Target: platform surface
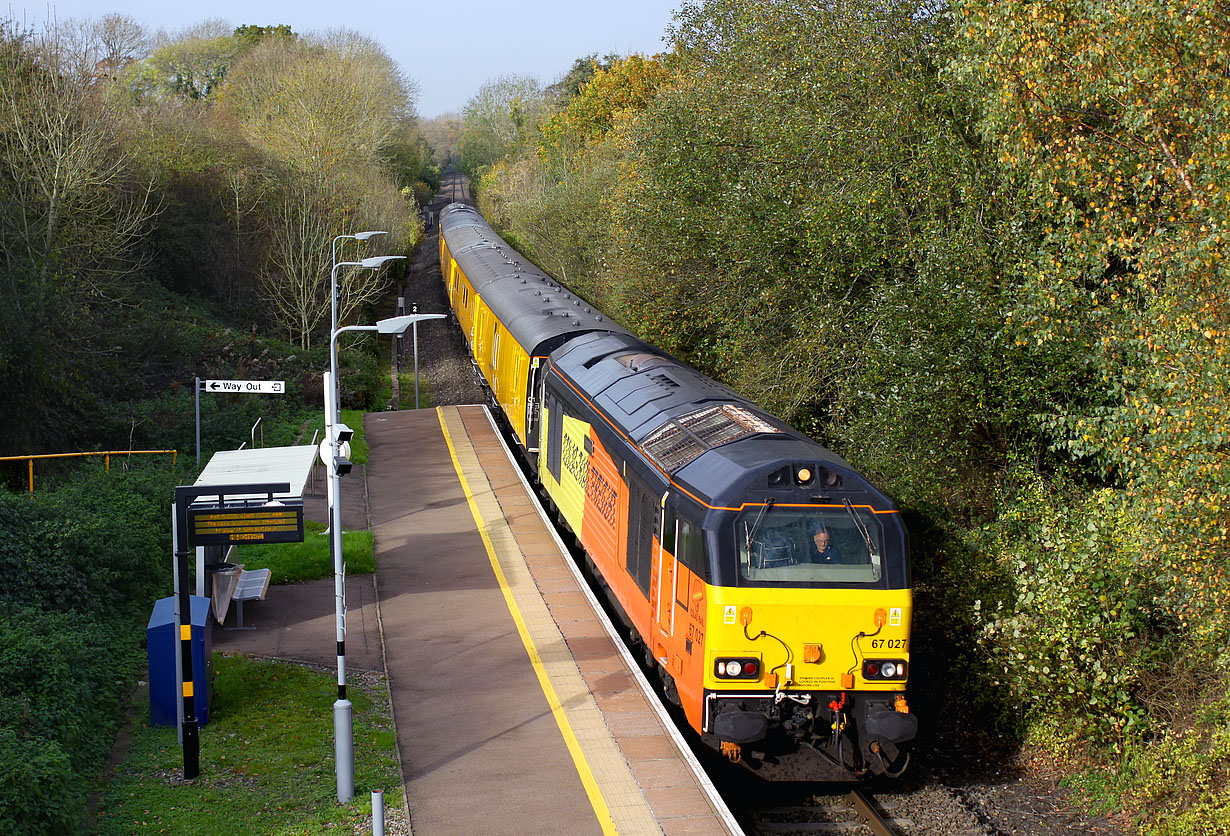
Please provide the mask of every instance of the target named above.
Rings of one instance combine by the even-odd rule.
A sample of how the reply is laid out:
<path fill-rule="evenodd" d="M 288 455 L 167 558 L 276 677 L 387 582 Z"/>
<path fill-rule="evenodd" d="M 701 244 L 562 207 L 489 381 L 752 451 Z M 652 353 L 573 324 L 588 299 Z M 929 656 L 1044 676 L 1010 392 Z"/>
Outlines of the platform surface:
<path fill-rule="evenodd" d="M 739 832 L 660 709 L 643 693 L 639 675 L 604 625 L 553 532 L 545 525 L 482 406 L 368 414 L 364 427 L 371 452 L 366 481 L 377 568 L 374 589 L 414 836 L 445 834 L 715 834 Z"/>

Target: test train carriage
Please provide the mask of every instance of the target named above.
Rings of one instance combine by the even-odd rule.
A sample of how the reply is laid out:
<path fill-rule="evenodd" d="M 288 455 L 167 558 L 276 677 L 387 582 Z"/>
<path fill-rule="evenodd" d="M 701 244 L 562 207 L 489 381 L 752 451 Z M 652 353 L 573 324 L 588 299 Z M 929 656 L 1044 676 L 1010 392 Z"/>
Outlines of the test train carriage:
<path fill-rule="evenodd" d="M 900 775 L 918 726 L 906 703 L 912 602 L 905 531 L 896 507 L 846 462 L 728 388 L 640 340 L 550 278 L 507 245 L 472 207 L 454 203 L 441 213 L 440 257 L 447 293 L 475 363 L 548 497 L 584 548 L 587 560 L 669 697 L 709 746 L 769 777 L 810 777 L 839 780 L 869 774 Z"/>

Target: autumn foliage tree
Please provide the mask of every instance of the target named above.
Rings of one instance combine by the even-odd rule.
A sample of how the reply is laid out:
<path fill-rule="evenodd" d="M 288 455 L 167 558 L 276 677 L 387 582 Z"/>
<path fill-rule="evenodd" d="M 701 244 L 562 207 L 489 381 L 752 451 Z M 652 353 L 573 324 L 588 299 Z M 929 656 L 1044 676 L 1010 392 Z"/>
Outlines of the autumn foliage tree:
<path fill-rule="evenodd" d="M 56 42 L 32 37 L 0 23 L 0 285 L 6 301 L 0 314 L 0 374 L 9 384 L 12 397 L 0 398 L 0 418 L 10 431 L 6 444 L 21 446 L 45 431 L 41 423 L 64 424 L 58 432 L 74 436 L 71 392 L 97 359 L 89 355 L 110 352 L 98 342 L 101 317 L 117 307 L 133 304 L 137 284 L 131 279 L 138 261 L 137 245 L 148 230 L 154 208 L 147 184 L 122 143 L 122 121 L 102 89 L 81 84 L 80 77 L 61 72 Z"/>
<path fill-rule="evenodd" d="M 1036 242 L 1015 265 L 1023 291 L 1008 316 L 1018 343 L 1056 347 L 1087 362 L 1092 386 L 1054 404 L 1048 420 L 1059 446 L 1075 457 L 1096 462 L 1125 484 L 1148 526 L 1141 558 L 1166 586 L 1155 602 L 1162 610 L 1217 637 L 1230 631 L 1230 497 L 1227 398 L 1230 392 L 1227 226 L 1230 219 L 1230 21 L 1221 2 L 1100 3 L 1068 1 L 1051 4 L 960 2 L 958 29 L 966 52 L 958 70 L 978 82 L 985 109 L 984 132 L 995 144 L 1000 160 L 1021 184 Z"/>

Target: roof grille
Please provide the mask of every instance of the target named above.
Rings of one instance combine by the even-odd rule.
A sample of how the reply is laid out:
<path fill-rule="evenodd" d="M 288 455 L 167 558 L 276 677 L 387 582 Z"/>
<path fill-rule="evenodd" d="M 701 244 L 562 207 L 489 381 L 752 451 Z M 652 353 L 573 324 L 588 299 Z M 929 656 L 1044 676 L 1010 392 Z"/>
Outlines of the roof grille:
<path fill-rule="evenodd" d="M 778 429 L 751 411 L 733 404 L 705 408 L 668 421 L 648 436 L 642 444 L 645 454 L 667 473 L 673 473 L 693 461 L 705 452 L 740 438 L 759 433 L 779 433 Z"/>

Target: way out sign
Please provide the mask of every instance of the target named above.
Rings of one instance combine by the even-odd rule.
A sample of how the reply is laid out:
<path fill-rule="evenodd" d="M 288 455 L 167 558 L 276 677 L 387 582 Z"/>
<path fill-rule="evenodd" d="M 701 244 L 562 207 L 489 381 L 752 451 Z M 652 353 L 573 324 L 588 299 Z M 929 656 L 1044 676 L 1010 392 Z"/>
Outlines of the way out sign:
<path fill-rule="evenodd" d="M 285 381 L 227 380 L 204 380 L 201 387 L 206 392 L 218 393 L 280 394 L 285 394 Z"/>

